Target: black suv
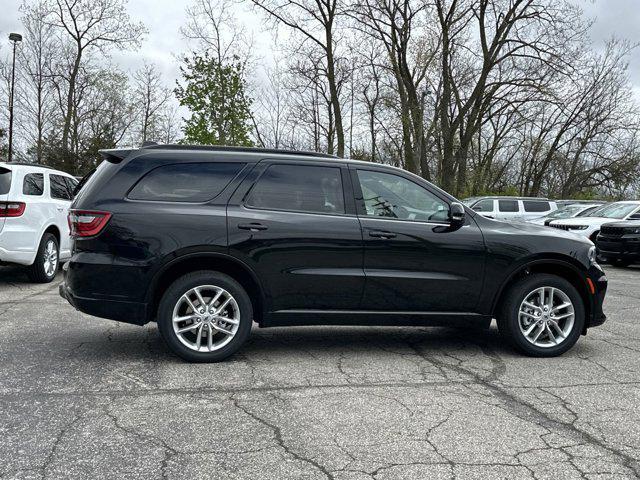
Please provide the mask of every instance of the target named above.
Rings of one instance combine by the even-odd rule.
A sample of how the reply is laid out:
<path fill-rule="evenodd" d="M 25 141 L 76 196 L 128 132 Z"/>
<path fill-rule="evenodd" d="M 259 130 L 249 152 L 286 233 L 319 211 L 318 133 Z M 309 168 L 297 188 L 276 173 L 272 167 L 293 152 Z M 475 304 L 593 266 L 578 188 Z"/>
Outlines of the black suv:
<path fill-rule="evenodd" d="M 596 245 L 600 256 L 614 265 L 620 267 L 624 267 L 640 262 L 640 221 L 636 219 L 618 222 L 609 223 L 602 225 L 601 229 L 596 239 Z M 632 217 L 636 217 L 635 213 Z"/>
<path fill-rule="evenodd" d="M 155 320 L 165 341 L 176 354 L 189 361 L 216 361 L 228 357 L 247 340 L 254 320 L 262 327 L 297 325 L 435 325 L 487 328 L 494 317 L 502 334 L 525 354 L 550 357 L 567 351 L 587 329 L 606 320 L 601 308 L 608 281 L 596 262 L 594 244 L 573 234 L 525 224 L 508 224 L 481 217 L 435 186 L 401 169 L 372 163 L 345 160 L 313 153 L 222 147 L 158 146 L 102 152 L 104 160 L 76 197 L 69 214 L 74 246 L 59 293 L 78 309 L 95 316 L 141 325 Z"/>

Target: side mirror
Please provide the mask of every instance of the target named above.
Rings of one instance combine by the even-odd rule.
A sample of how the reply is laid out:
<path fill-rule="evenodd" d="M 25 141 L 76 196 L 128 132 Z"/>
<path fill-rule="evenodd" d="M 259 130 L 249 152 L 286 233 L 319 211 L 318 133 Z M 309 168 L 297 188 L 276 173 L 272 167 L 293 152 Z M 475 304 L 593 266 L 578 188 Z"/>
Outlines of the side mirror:
<path fill-rule="evenodd" d="M 465 219 L 465 210 L 463 205 L 459 203 L 455 202 L 450 205 L 449 220 L 452 225 L 460 225 L 464 223 Z"/>

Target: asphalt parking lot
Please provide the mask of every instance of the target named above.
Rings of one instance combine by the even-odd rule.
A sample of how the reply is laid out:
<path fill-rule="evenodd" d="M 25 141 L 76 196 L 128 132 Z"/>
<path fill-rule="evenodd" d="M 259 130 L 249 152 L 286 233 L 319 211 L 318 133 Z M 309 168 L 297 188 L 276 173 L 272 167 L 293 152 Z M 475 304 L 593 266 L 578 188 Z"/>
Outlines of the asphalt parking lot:
<path fill-rule="evenodd" d="M 640 269 L 608 269 L 610 288 L 605 306 L 609 319 L 606 324 L 589 332 L 568 354 L 551 360 L 522 357 L 502 346 L 495 327 L 484 333 L 422 328 L 327 328 L 255 329 L 248 345 L 229 362 L 205 365 L 187 364 L 172 356 L 160 339 L 154 323 L 142 328 L 90 317 L 75 311 L 58 296 L 57 283 L 32 286 L 18 269 L 0 268 L 0 478 L 99 478 L 378 479 L 521 479 L 573 479 L 636 478 L 640 473 Z"/>

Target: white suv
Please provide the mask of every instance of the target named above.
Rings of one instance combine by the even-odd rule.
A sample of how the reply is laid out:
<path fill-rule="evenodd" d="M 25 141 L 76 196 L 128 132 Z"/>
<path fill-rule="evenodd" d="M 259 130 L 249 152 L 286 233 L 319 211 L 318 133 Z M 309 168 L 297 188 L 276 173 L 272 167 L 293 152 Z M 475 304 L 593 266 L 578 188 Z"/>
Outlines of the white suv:
<path fill-rule="evenodd" d="M 70 257 L 70 241 L 67 214 L 77 182 L 71 175 L 47 167 L 31 164 L 0 162 L 0 263 L 10 263 L 29 266 L 28 273 L 31 281 L 43 283 L 52 281 L 58 271 L 59 263 Z"/>
<path fill-rule="evenodd" d="M 462 201 L 481 215 L 490 218 L 508 221 L 525 221 L 547 215 L 558 208 L 556 203 L 545 198 L 523 197 L 476 197 Z"/>
<path fill-rule="evenodd" d="M 595 242 L 596 237 L 599 232 L 602 225 L 617 220 L 633 220 L 640 219 L 640 201 L 622 201 L 607 204 L 591 212 L 589 216 L 572 218 L 552 221 L 549 226 L 578 234 L 586 237 Z"/>

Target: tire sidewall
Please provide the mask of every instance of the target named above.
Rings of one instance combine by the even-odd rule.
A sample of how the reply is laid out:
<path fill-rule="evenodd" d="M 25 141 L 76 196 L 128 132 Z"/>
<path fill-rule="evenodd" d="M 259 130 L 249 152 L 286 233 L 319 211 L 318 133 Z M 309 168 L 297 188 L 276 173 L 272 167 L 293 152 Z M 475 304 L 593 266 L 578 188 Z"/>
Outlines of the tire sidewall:
<path fill-rule="evenodd" d="M 216 272 L 201 271 L 185 275 L 176 280 L 165 292 L 159 304 L 157 318 L 158 327 L 162 337 L 172 351 L 182 358 L 188 361 L 201 363 L 206 362 L 215 362 L 223 360 L 235 353 L 245 342 L 249 336 L 253 321 L 253 311 L 251 302 L 246 292 L 239 283 L 227 275 Z M 180 342 L 173 329 L 172 317 L 174 308 L 180 297 L 189 290 L 200 285 L 213 285 L 221 287 L 230 293 L 237 302 L 240 313 L 240 320 L 237 332 L 230 342 L 220 349 L 212 352 L 197 352 L 190 349 Z"/>
<path fill-rule="evenodd" d="M 585 313 L 584 301 L 574 286 L 563 278 L 554 275 L 542 274 L 536 274 L 519 281 L 511 290 L 503 312 L 504 317 L 502 323 L 509 340 L 517 348 L 528 355 L 540 357 L 550 357 L 560 355 L 566 352 L 576 343 L 584 328 L 585 322 Z M 519 309 L 522 302 L 534 289 L 545 286 L 554 287 L 563 291 L 570 299 L 573 304 L 575 317 L 573 327 L 569 335 L 561 344 L 554 347 L 539 347 L 529 342 L 520 329 L 519 322 Z"/>
<path fill-rule="evenodd" d="M 38 283 L 49 283 L 54 280 L 60 268 L 60 247 L 57 238 L 52 233 L 45 233 L 42 237 L 40 241 L 34 262 L 27 270 L 28 275 L 31 281 Z M 47 244 L 52 240 L 56 248 L 57 258 L 56 268 L 53 275 L 50 276 L 46 274 L 44 267 L 44 261 L 43 257 Z"/>

